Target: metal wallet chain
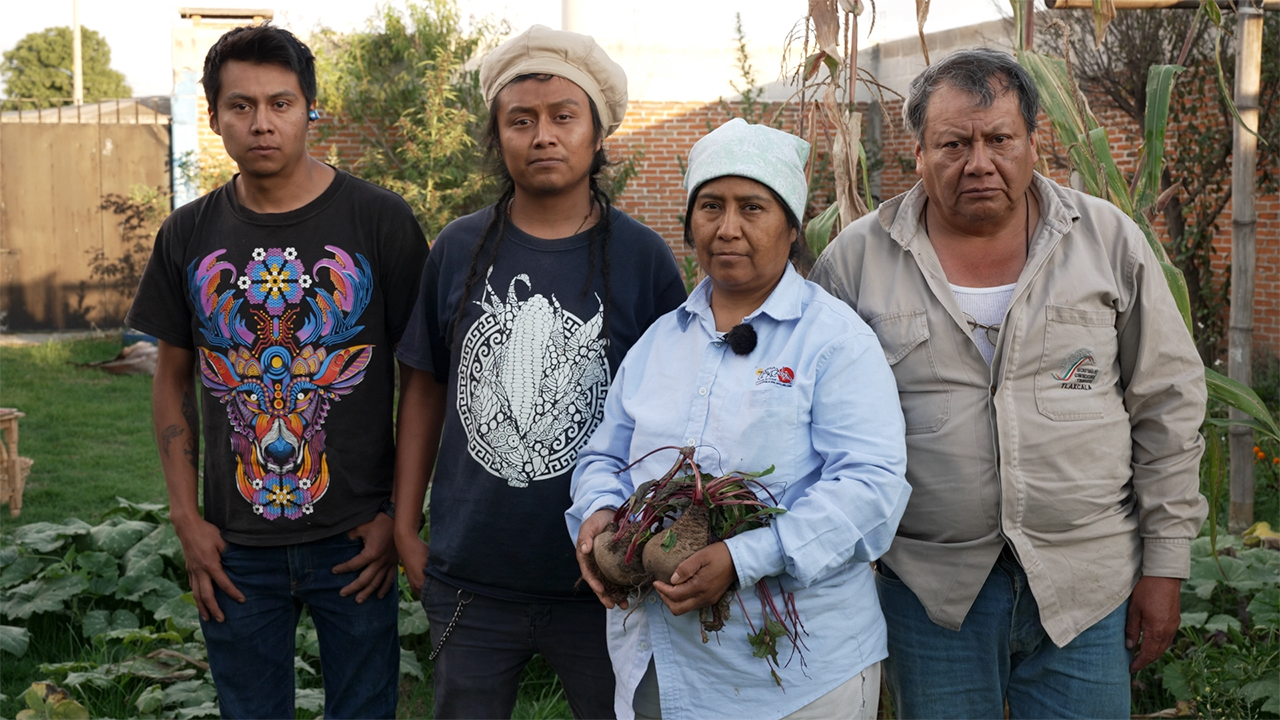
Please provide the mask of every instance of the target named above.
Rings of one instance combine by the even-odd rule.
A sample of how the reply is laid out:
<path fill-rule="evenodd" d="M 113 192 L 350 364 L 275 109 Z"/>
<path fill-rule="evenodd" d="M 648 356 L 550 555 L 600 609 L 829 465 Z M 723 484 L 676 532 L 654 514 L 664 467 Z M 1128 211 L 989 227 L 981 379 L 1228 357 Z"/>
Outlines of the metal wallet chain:
<path fill-rule="evenodd" d="M 437 644 L 427 660 L 434 661 L 456 624 L 462 613 L 464 607 L 474 598 L 474 594 L 459 588 L 457 595 L 459 602 L 454 615 L 444 630 Z M 468 597 L 466 599 L 462 599 L 465 592 Z"/>

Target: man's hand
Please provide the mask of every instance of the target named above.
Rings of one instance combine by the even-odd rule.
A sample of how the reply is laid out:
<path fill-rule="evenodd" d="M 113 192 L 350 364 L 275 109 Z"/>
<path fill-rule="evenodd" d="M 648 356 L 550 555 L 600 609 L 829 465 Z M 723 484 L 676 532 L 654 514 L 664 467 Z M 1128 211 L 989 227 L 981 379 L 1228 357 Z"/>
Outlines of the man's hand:
<path fill-rule="evenodd" d="M 1180 625 L 1180 579 L 1163 577 L 1143 576 L 1139 580 L 1130 597 L 1125 628 L 1125 647 L 1130 650 L 1138 649 L 1129 668 L 1131 673 L 1136 672 L 1161 656 L 1170 645 Z"/>
<path fill-rule="evenodd" d="M 198 516 L 185 522 L 175 522 L 174 526 L 182 547 L 194 601 L 201 618 L 206 621 L 212 618 L 218 622 L 225 622 L 225 616 L 215 600 L 214 584 L 237 602 L 243 603 L 247 600 L 225 573 L 221 564 L 221 553 L 226 545 L 217 527 Z"/>
<path fill-rule="evenodd" d="M 581 525 L 576 546 L 576 555 L 582 576 L 603 605 L 611 610 L 615 607 L 615 603 L 605 592 L 603 582 L 592 572 L 587 558 L 592 554 L 594 538 L 605 530 L 606 526 L 612 521 L 615 510 L 611 509 L 601 509 L 592 514 Z M 624 600 L 616 605 L 626 610 L 629 604 Z"/>
<path fill-rule="evenodd" d="M 415 597 L 419 597 L 425 580 L 425 570 L 429 557 L 430 550 L 428 545 L 416 532 L 411 534 L 396 533 L 395 542 L 411 591 Z"/>
<path fill-rule="evenodd" d="M 713 605 L 727 590 L 737 577 L 736 571 L 731 554 L 724 542 L 716 542 L 696 552 L 678 566 L 669 584 L 658 581 L 654 581 L 654 587 L 673 615 L 679 615 Z"/>
<path fill-rule="evenodd" d="M 333 568 L 333 573 L 338 574 L 360 570 L 360 574 L 355 580 L 341 589 L 339 595 L 345 597 L 357 592 L 356 603 L 362 603 L 377 589 L 379 599 L 385 597 L 394 585 L 397 578 L 398 557 L 393 539 L 394 520 L 380 511 L 374 519 L 353 529 L 348 533 L 349 537 L 363 539 L 364 549 L 352 559 Z"/>

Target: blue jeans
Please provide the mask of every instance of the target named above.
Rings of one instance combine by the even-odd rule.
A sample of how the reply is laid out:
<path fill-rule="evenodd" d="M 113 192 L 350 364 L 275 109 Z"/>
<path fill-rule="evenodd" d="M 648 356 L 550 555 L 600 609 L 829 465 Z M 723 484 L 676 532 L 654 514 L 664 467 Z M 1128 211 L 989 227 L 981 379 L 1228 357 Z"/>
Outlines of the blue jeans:
<path fill-rule="evenodd" d="M 326 718 L 394 718 L 399 670 L 398 597 L 394 591 L 380 600 L 375 593 L 359 605 L 354 596 L 339 597 L 339 590 L 359 576 L 354 572 L 335 575 L 331 569 L 360 553 L 363 542 L 341 534 L 309 543 L 272 547 L 251 547 L 228 542 L 221 559 L 225 573 L 248 600 L 238 603 L 215 586 L 216 601 L 226 617 L 225 622 L 201 621 L 223 718 L 294 718 L 294 686 L 295 632 L 303 604 L 308 606 L 317 630 L 324 687 Z"/>
<path fill-rule="evenodd" d="M 885 677 L 899 718 L 1003 718 L 1006 699 L 1011 718 L 1128 718 L 1130 714 L 1129 651 L 1123 646 L 1127 602 L 1059 649 L 1045 633 L 1025 573 L 1007 551 L 996 563 L 958 632 L 933 624 L 915 594 L 881 562 L 877 568 L 877 588 L 888 629 L 888 657 L 885 663 Z"/>
<path fill-rule="evenodd" d="M 434 717 L 438 720 L 449 718 L 510 718 L 515 705 L 520 675 L 535 653 L 541 654 L 559 677 L 574 718 L 614 718 L 614 677 L 607 647 L 605 609 L 597 600 L 536 603 L 509 602 L 461 591 L 463 599 L 469 599 L 442 646 L 440 637 L 456 615 L 460 589 L 428 575 L 420 595 L 428 617 L 432 646 L 441 648 L 434 662 Z"/>

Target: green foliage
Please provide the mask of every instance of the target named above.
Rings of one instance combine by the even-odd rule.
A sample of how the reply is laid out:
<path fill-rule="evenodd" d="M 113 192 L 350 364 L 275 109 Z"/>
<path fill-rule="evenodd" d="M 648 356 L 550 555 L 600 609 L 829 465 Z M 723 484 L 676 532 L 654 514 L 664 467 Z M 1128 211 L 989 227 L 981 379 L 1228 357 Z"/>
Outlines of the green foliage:
<path fill-rule="evenodd" d="M 0 73 L 5 85 L 7 94 L 12 98 L 32 98 L 69 101 L 73 94 L 73 68 L 72 33 L 70 27 L 52 27 L 27 34 L 10 50 L 4 53 Z M 92 102 L 100 99 L 130 97 L 132 92 L 121 73 L 110 68 L 111 51 L 106 41 L 97 31 L 81 26 L 83 90 L 85 100 Z"/>
<path fill-rule="evenodd" d="M 1200 537 L 1192 543 L 1191 577 L 1182 585 L 1182 623 L 1179 635 L 1170 651 L 1135 677 L 1134 712 L 1176 706 L 1186 714 L 1207 717 L 1255 718 L 1280 716 L 1280 624 L 1280 551 L 1258 548 L 1245 548 L 1237 537 L 1219 542 L 1216 555 L 1209 537 Z"/>
<path fill-rule="evenodd" d="M 74 518 L 60 523 L 34 523 L 17 528 L 0 549 L 0 618 L 11 623 L 30 623 L 40 617 L 55 618 L 57 627 L 72 632 L 89 651 L 76 659 L 39 663 L 38 673 L 76 692 L 95 715 L 127 715 L 139 717 L 217 717 L 217 708 L 197 613 L 190 592 L 184 592 L 185 574 L 181 545 L 167 519 L 167 507 L 121 500 L 96 527 Z M 297 708 L 313 714 L 323 710 L 323 694 L 317 672 L 319 645 L 313 621 L 305 615 L 297 630 Z M 20 625 L 3 625 L 0 630 L 0 649 L 21 657 L 33 641 L 31 630 Z M 401 602 L 402 636 L 422 635 L 428 626 L 420 604 L 407 600 Z M 402 672 L 421 679 L 425 673 L 412 650 L 402 650 Z"/>
<path fill-rule="evenodd" d="M 32 684 L 23 695 L 27 708 L 19 712 L 16 717 L 20 720 L 87 720 L 90 716 L 86 709 L 69 696 L 65 690 L 47 682 L 37 682 Z"/>
<path fill-rule="evenodd" d="M 1147 162 L 1142 168 L 1146 195 L 1135 200 L 1138 207 L 1152 207 L 1165 221 L 1164 245 L 1172 264 L 1180 269 L 1185 279 L 1198 349 L 1207 365 L 1219 357 L 1224 336 L 1229 285 L 1225 278 L 1215 277 L 1213 239 L 1220 227 L 1219 218 L 1230 203 L 1232 131 L 1235 121 L 1228 88 L 1224 98 L 1218 78 L 1219 64 L 1224 72 L 1222 80 L 1229 89 L 1234 75 L 1234 43 L 1228 39 L 1220 54 L 1214 47 L 1220 34 L 1202 13 L 1157 10 L 1124 10 L 1110 23 L 1107 38 L 1100 46 L 1094 44 L 1091 11 L 1052 12 L 1040 38 L 1044 46 L 1070 55 L 1074 77 L 1095 108 L 1117 110 L 1143 129 L 1147 148 L 1164 148 L 1162 167 Z M 1280 147 L 1280 16 L 1270 12 L 1264 16 L 1259 132 L 1264 141 L 1258 145 L 1259 194 L 1275 193 L 1277 187 L 1276 152 Z M 1169 98 L 1165 108 L 1148 106 L 1153 93 L 1148 68 L 1170 62 L 1185 46 L 1184 70 L 1170 92 L 1155 95 Z M 1050 157 L 1057 166 L 1075 166 L 1075 158 Z M 1173 133 L 1174 143 L 1166 148 L 1162 132 Z M 1218 8 L 1210 3 L 1204 9 L 1211 17 Z M 1159 82 L 1171 81 L 1172 77 L 1160 76 Z M 1155 201 L 1164 192 L 1163 203 Z"/>
<path fill-rule="evenodd" d="M 683 257 L 680 263 L 680 267 L 687 294 L 692 292 L 699 280 L 700 267 L 697 260 L 696 256 L 691 254 Z"/>
<path fill-rule="evenodd" d="M 753 124 L 767 124 L 780 129 L 782 124 L 780 113 L 775 111 L 770 117 L 771 104 L 762 100 L 764 92 L 752 64 L 748 48 L 748 40 L 742 25 L 741 12 L 736 12 L 735 17 L 735 59 L 739 77 L 738 81 L 730 80 L 730 85 L 740 96 L 741 117 L 747 122 Z M 723 112 L 731 119 L 736 116 L 733 108 L 721 97 L 720 105 Z"/>
<path fill-rule="evenodd" d="M 427 0 L 409 3 L 404 11 L 385 5 L 364 31 L 342 35 L 326 31 L 314 39 L 320 102 L 329 112 L 345 117 L 350 127 L 358 128 L 365 154 L 351 168 L 359 176 L 401 194 L 410 205 L 428 237 L 432 238 L 450 221 L 492 202 L 492 183 L 484 172 L 480 137 L 487 115 L 478 83 L 477 55 L 501 30 L 484 22 L 470 30 L 464 27 L 455 0 Z"/>

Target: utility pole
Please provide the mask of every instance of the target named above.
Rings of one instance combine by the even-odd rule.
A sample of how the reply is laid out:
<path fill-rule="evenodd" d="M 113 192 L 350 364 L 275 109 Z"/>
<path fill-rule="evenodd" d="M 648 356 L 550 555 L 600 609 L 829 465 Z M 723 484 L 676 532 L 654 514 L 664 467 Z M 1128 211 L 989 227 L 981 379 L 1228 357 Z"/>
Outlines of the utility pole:
<path fill-rule="evenodd" d="M 73 104 L 79 106 L 83 104 L 83 80 L 82 57 L 81 27 L 79 17 L 79 0 L 72 0 L 73 6 L 73 24 L 72 28 L 73 42 Z"/>
<path fill-rule="evenodd" d="M 1231 293 L 1228 340 L 1228 376 L 1246 386 L 1251 384 L 1253 309 L 1255 285 L 1257 216 L 1255 207 L 1257 130 L 1259 126 L 1259 104 L 1263 18 L 1263 0 L 1239 0 L 1237 10 L 1235 103 L 1242 122 L 1233 125 Z M 1238 535 L 1253 523 L 1254 510 L 1253 431 L 1246 426 L 1234 425 L 1229 429 L 1230 467 L 1229 531 Z M 1233 408 L 1230 412 L 1231 419 L 1246 419 L 1247 415 Z"/>

